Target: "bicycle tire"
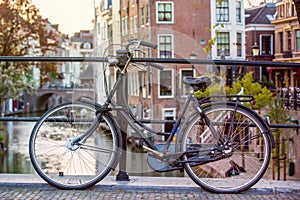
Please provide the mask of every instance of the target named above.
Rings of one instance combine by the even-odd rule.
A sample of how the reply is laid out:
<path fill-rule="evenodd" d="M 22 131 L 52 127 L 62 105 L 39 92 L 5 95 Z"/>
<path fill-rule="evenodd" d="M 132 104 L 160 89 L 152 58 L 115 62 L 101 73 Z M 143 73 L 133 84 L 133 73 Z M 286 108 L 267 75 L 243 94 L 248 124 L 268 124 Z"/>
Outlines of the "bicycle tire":
<path fill-rule="evenodd" d="M 182 133 L 182 137 L 180 141 L 181 151 L 185 151 L 197 148 L 201 151 L 198 155 L 186 155 L 182 158 L 185 170 L 193 181 L 205 190 L 216 193 L 238 193 L 247 190 L 260 180 L 266 172 L 270 161 L 271 149 L 271 143 L 264 123 L 257 114 L 244 106 L 238 104 L 236 111 L 236 117 L 234 121 L 234 125 L 232 131 L 230 154 L 224 153 L 222 159 L 222 154 L 213 162 L 202 163 L 201 165 L 186 161 L 192 157 L 202 159 L 206 156 L 210 156 L 217 155 L 210 151 L 215 148 L 217 142 L 214 138 L 208 126 L 202 123 L 199 113 L 195 112 L 187 121 L 189 121 L 186 125 Z M 212 122 L 211 125 L 221 134 L 224 139 L 229 130 L 228 120 L 230 115 L 231 117 L 236 105 L 229 103 L 220 103 L 206 106 L 203 111 Z"/>
<path fill-rule="evenodd" d="M 84 132 L 89 128 L 96 117 L 96 110 L 94 105 L 78 102 L 72 102 L 57 106 L 47 111 L 39 120 L 35 125 L 32 131 L 29 142 L 29 153 L 32 164 L 38 175 L 51 185 L 61 189 L 84 189 L 92 186 L 102 180 L 115 166 L 118 161 L 119 157 L 120 138 L 112 120 L 109 115 L 103 114 L 101 119 L 91 135 L 85 140 L 78 143 L 71 143 L 67 140 Z"/>

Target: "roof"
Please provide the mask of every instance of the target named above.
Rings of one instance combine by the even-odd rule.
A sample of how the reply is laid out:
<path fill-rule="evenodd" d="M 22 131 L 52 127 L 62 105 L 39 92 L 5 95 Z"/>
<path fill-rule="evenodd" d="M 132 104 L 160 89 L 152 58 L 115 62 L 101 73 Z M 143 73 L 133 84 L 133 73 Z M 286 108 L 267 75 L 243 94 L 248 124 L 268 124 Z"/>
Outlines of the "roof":
<path fill-rule="evenodd" d="M 276 12 L 276 4 L 274 3 L 269 3 L 264 5 L 263 5 L 246 9 L 245 10 L 245 23 L 248 24 L 271 24 L 271 21 L 274 20 L 274 16 Z"/>

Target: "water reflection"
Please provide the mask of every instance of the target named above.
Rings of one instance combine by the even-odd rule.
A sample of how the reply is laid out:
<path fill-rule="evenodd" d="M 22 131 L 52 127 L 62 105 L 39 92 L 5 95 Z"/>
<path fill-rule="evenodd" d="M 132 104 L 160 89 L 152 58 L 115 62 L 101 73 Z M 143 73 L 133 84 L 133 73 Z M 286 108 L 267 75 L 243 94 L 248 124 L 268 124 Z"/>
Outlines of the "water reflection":
<path fill-rule="evenodd" d="M 0 149 L 0 173 L 28 174 L 34 174 L 35 172 L 30 161 L 28 149 L 29 149 L 28 144 L 30 134 L 35 122 L 17 122 L 0 122 L 0 135 L 3 136 L 3 143 L 7 148 L 6 152 Z M 127 171 L 129 175 L 136 176 L 140 175 L 147 176 L 183 176 L 183 174 L 178 171 L 163 173 L 154 172 L 148 165 L 146 159 L 146 154 L 135 150 L 129 146 L 127 149 Z M 111 175 L 116 175 L 118 172 L 118 170 L 114 171 L 113 170 Z"/>
<path fill-rule="evenodd" d="M 28 147 L 28 141 L 30 133 L 34 123 L 30 122 L 14 122 L 11 121 L 7 122 L 0 122 L 0 127 L 2 139 L 5 147 L 7 148 L 6 151 L 2 149 L 0 151 L 0 173 L 9 173 L 30 174 L 35 172 L 32 166 L 29 158 Z"/>

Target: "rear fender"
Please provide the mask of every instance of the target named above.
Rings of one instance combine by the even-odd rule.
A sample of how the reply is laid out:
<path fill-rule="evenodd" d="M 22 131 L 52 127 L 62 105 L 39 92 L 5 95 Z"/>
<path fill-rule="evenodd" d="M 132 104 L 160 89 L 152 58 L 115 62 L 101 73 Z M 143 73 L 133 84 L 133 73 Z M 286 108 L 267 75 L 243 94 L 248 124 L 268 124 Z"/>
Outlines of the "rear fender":
<path fill-rule="evenodd" d="M 249 108 L 243 105 L 239 104 L 239 106 L 251 113 L 252 115 L 258 119 L 263 128 L 263 134 L 266 134 L 271 144 L 271 147 L 274 148 L 275 146 L 275 142 L 274 137 L 268 125 L 256 112 Z M 198 115 L 198 111 L 193 111 L 190 115 L 186 117 L 180 130 L 179 137 L 177 138 L 176 145 L 176 150 L 177 152 L 180 151 L 180 144 L 184 134 L 185 130 L 188 126 L 188 122 L 194 117 L 197 115 Z M 206 109 L 207 109 L 212 106 L 221 105 L 225 104 L 235 106 L 235 102 L 231 102 L 227 101 L 228 102 L 214 102 L 207 104 L 202 107 L 204 111 Z"/>

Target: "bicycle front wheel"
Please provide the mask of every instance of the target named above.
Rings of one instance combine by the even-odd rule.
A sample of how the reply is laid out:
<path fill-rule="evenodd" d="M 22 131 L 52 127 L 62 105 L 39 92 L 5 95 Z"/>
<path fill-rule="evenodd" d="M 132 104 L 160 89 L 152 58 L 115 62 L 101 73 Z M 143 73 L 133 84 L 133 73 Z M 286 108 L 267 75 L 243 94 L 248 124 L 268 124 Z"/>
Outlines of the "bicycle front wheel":
<path fill-rule="evenodd" d="M 261 179 L 268 167 L 270 158 L 271 148 L 269 136 L 264 132 L 266 128 L 263 123 L 254 112 L 240 105 L 236 108 L 236 112 L 231 129 L 230 127 L 236 106 L 229 104 L 217 104 L 206 107 L 204 111 L 211 123 L 208 127 L 197 113 L 194 115 L 187 126 L 183 136 L 181 147 L 181 151 L 200 151 L 197 153 L 188 154 L 183 157 L 184 165 L 186 171 L 193 181 L 206 190 L 217 193 L 238 193 L 248 189 Z M 227 147 L 221 147 L 219 140 L 224 141 L 228 134 L 230 134 L 230 140 Z M 216 130 L 217 134 L 212 133 L 212 130 Z"/>
<path fill-rule="evenodd" d="M 77 142 L 73 139 L 84 133 L 91 127 L 96 117 L 96 111 L 93 105 L 77 102 L 60 105 L 46 112 L 35 125 L 30 136 L 29 147 L 29 153 L 33 166 L 38 174 L 47 182 L 52 185 L 61 189 L 83 189 L 92 186 L 104 178 L 111 170 L 115 165 L 118 160 L 119 154 L 119 137 L 112 121 L 108 115 L 103 114 L 101 119 L 96 119 L 99 121 L 89 134 L 83 139 Z"/>

